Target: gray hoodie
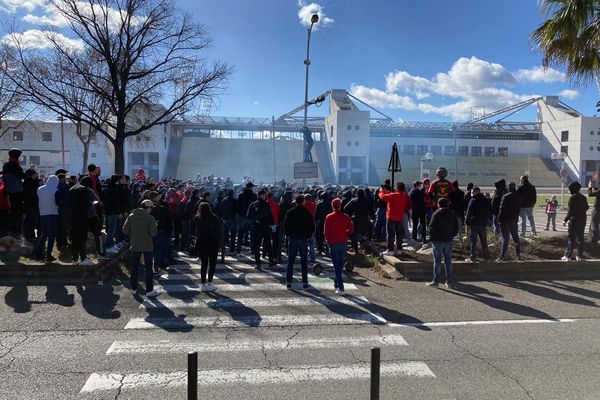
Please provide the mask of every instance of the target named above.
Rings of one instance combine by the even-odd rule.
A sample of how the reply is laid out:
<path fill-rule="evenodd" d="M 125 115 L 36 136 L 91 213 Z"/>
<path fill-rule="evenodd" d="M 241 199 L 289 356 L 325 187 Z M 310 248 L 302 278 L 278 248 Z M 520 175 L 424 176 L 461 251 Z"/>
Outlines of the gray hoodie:
<path fill-rule="evenodd" d="M 59 180 L 57 176 L 51 174 L 45 185 L 42 186 L 37 189 L 37 193 L 39 201 L 39 208 L 40 216 L 58 215 L 58 205 L 56 201 L 56 192 L 57 194 Z"/>

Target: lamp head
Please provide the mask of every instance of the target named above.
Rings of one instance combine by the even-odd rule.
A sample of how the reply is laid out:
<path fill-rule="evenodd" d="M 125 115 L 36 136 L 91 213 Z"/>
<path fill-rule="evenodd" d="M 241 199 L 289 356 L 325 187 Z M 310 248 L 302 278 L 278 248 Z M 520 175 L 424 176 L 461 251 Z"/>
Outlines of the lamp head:
<path fill-rule="evenodd" d="M 311 18 L 311 24 L 314 24 L 318 22 L 319 18 L 318 14 L 313 14 Z"/>

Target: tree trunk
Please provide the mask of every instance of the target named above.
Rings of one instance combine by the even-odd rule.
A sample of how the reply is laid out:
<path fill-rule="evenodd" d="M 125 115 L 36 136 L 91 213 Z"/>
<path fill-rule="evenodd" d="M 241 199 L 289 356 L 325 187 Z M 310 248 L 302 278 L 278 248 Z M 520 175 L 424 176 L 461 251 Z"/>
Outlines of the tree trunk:
<path fill-rule="evenodd" d="M 117 137 L 114 143 L 115 159 L 115 174 L 124 174 L 125 165 L 124 144 L 124 138 Z"/>
<path fill-rule="evenodd" d="M 83 149 L 82 157 L 83 159 L 82 172 L 84 175 L 87 171 L 87 168 L 89 156 L 89 148 L 90 142 L 88 141 L 82 141 Z"/>

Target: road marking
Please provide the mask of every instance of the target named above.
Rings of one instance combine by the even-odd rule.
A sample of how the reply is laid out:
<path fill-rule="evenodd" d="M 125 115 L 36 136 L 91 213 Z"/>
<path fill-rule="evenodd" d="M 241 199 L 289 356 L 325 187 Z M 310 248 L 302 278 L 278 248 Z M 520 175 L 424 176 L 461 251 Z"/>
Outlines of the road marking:
<path fill-rule="evenodd" d="M 225 281 L 230 280 L 254 280 L 271 278 L 275 278 L 279 279 L 287 277 L 287 272 L 267 271 L 261 272 L 216 272 L 213 277 L 217 280 Z M 201 274 L 167 274 L 159 277 L 160 280 L 165 281 L 197 280 L 201 279 Z M 333 276 L 322 275 L 324 276 L 317 276 L 312 274 L 308 274 L 308 279 L 327 279 L 331 280 Z"/>
<path fill-rule="evenodd" d="M 177 299 L 164 299 L 146 300 L 139 305 L 139 309 L 160 309 L 203 308 L 207 307 L 216 309 L 225 308 L 259 307 L 300 306 L 308 306 L 321 305 L 325 306 L 342 305 L 356 305 L 365 306 L 371 304 L 364 296 L 341 296 L 336 298 L 316 297 L 250 298 L 241 298 L 237 300 L 228 298 L 216 299 L 199 298 Z"/>
<path fill-rule="evenodd" d="M 256 385 L 265 384 L 290 384 L 311 381 L 347 380 L 364 379 L 369 378 L 371 370 L 369 365 L 363 364 L 344 365 L 303 366 L 275 369 L 236 369 L 232 370 L 218 369 L 198 372 L 198 385 L 202 386 L 215 385 L 230 385 L 234 383 L 240 383 Z M 80 393 L 121 389 L 125 390 L 146 387 L 159 387 L 166 388 L 179 387 L 187 385 L 187 371 L 182 371 L 163 373 L 134 373 L 130 374 L 108 373 L 95 373 L 91 374 Z M 424 362 L 397 362 L 395 363 L 382 363 L 380 372 L 382 377 L 398 377 L 402 376 L 418 378 L 435 378 L 434 374 Z"/>
<path fill-rule="evenodd" d="M 290 326 L 333 325 L 372 324 L 385 324 L 387 321 L 382 317 L 366 311 L 364 312 L 348 313 L 342 315 L 338 314 L 276 315 L 261 315 L 219 316 L 195 317 L 157 317 L 135 318 L 130 319 L 124 329 L 128 330 L 147 329 L 185 329 L 206 327 L 211 328 L 232 328 L 255 327 Z"/>
<path fill-rule="evenodd" d="M 259 291 L 286 291 L 286 286 L 282 283 L 265 283 L 243 284 L 220 284 L 216 285 L 219 292 L 236 292 Z M 178 285 L 175 284 L 171 285 L 160 285 L 155 288 L 161 293 L 202 292 L 200 284 L 192 284 Z M 317 282 L 310 284 L 313 289 L 320 290 L 334 290 L 333 283 Z M 353 291 L 359 289 L 353 284 L 349 283 L 344 285 L 345 291 Z M 303 284 L 296 282 L 292 286 L 294 290 L 301 290 Z"/>
<path fill-rule="evenodd" d="M 115 341 L 108 350 L 106 354 L 153 354 L 176 353 L 184 354 L 191 351 L 204 352 L 226 352 L 249 351 L 296 349 L 320 349 L 354 347 L 387 346 L 409 346 L 401 335 L 374 336 L 362 337 L 331 337 L 287 340 L 261 339 L 255 338 L 248 340 L 232 341 L 210 341 L 210 343 L 195 342 L 159 341 Z"/>
<path fill-rule="evenodd" d="M 417 328 L 426 327 L 442 327 L 465 326 L 495 325 L 522 324 L 537 324 L 560 323 L 569 323 L 578 321 L 573 319 L 527 319 L 525 320 L 500 320 L 478 321 L 460 321 L 440 322 L 436 322 L 396 323 L 388 323 L 388 326 L 393 327 L 413 327 Z"/>

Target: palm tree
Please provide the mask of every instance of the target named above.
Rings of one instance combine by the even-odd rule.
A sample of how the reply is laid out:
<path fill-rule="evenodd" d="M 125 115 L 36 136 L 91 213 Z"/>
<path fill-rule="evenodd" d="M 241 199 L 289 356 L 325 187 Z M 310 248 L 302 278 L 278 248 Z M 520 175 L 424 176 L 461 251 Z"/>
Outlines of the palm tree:
<path fill-rule="evenodd" d="M 543 67 L 556 66 L 566 68 L 567 78 L 577 83 L 600 82 L 600 0 L 540 0 L 542 14 L 548 19 L 529 35 L 531 43 L 543 53 Z"/>

